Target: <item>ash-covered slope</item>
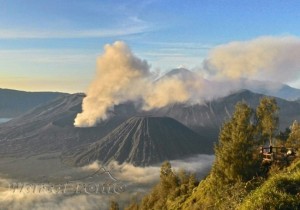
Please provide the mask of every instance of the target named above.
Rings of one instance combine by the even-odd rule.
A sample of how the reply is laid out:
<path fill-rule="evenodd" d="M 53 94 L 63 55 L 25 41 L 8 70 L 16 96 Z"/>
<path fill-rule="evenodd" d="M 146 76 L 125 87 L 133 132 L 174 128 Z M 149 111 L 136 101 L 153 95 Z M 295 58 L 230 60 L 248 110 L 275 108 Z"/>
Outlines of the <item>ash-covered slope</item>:
<path fill-rule="evenodd" d="M 254 92 L 262 94 L 280 98 L 291 101 L 295 100 L 300 97 L 300 89 L 295 88 L 285 84 L 277 82 L 266 81 L 262 81 L 252 80 L 243 79 L 239 81 L 241 82 L 239 83 L 243 84 L 245 89 L 248 89 Z"/>
<path fill-rule="evenodd" d="M 122 123 L 134 116 L 141 115 L 149 115 L 159 117 L 169 117 L 173 118 L 191 129 L 201 135 L 203 140 L 210 142 L 210 148 L 213 148 L 213 143 L 217 141 L 219 131 L 223 122 L 230 117 L 233 112 L 235 104 L 243 99 L 253 108 L 257 106 L 262 95 L 245 90 L 243 90 L 222 98 L 217 99 L 201 104 L 173 104 L 160 109 L 151 110 L 150 112 L 138 111 L 134 104 L 129 102 L 114 107 L 114 111 L 109 115 L 113 116 L 107 120 L 100 123 L 95 127 L 89 128 L 77 128 L 73 126 L 74 120 L 76 116 L 81 110 L 81 106 L 84 94 L 79 94 L 65 95 L 45 104 L 41 105 L 17 118 L 6 123 L 0 124 L 0 156 L 15 155 L 30 155 L 40 153 L 61 151 L 97 141 L 105 136 Z M 277 97 L 277 101 L 280 108 L 279 114 L 280 118 L 280 129 L 284 130 L 295 120 L 300 121 L 300 103 L 284 100 Z"/>
<path fill-rule="evenodd" d="M 81 110 L 81 106 L 84 94 L 74 94 L 64 96 L 40 106 L 28 112 L 23 115 L 8 122 L 0 125 L 0 155 L 15 155 L 30 155 L 39 153 L 60 151 L 98 140 L 102 138 L 112 130 L 132 116 L 135 112 L 134 106 L 132 104 L 116 106 L 112 118 L 108 121 L 104 121 L 95 127 L 87 128 L 77 128 L 73 126 L 74 120 L 76 116 Z"/>
<path fill-rule="evenodd" d="M 166 116 L 171 117 L 182 123 L 197 132 L 207 136 L 207 138 L 211 138 L 213 140 L 217 139 L 218 132 L 222 124 L 225 120 L 230 118 L 234 110 L 236 103 L 240 101 L 244 101 L 248 104 L 254 109 L 259 104 L 259 100 L 266 95 L 254 93 L 248 90 L 242 90 L 231 94 L 225 97 L 220 98 L 201 104 L 196 104 L 192 105 L 186 104 L 176 104 L 151 111 L 152 116 Z M 281 131 L 282 130 L 291 125 L 294 120 L 300 120 L 300 104 L 294 101 L 288 101 L 280 98 L 276 98 L 279 108 L 280 106 L 279 115 L 280 120 L 279 122 Z"/>
<path fill-rule="evenodd" d="M 264 97 L 265 95 L 254 93 L 248 90 L 242 90 L 231 94 L 225 97 L 220 98 L 200 104 L 176 104 L 150 111 L 153 116 L 167 116 L 173 118 L 182 123 L 196 132 L 202 135 L 202 137 L 211 141 L 211 147 L 213 147 L 213 143 L 217 142 L 220 129 L 225 120 L 229 119 L 234 111 L 234 108 L 237 102 L 244 101 L 248 104 L 253 108 L 256 108 L 259 103 L 260 98 Z M 276 98 L 277 103 L 280 108 L 279 113 L 279 129 L 283 131 L 292 124 L 294 120 L 300 121 L 300 103 L 284 100 L 285 99 Z"/>
<path fill-rule="evenodd" d="M 176 68 L 178 69 L 174 69 L 168 72 L 159 79 L 160 80 L 167 78 L 173 77 L 175 76 L 180 79 L 185 81 L 187 80 L 191 80 L 192 82 L 197 75 L 196 74 L 196 73 L 184 68 Z"/>
<path fill-rule="evenodd" d="M 48 102 L 55 99 L 55 98 L 68 95 L 69 94 L 64 93 L 54 92 L 30 92 L 22 91 L 7 89 L 1 89 L 0 87 L 0 118 L 13 118 L 24 113 L 37 106 Z"/>
<path fill-rule="evenodd" d="M 211 143 L 202 138 L 201 136 L 177 121 L 171 118 L 165 117 L 151 117 L 135 117 L 131 118 L 122 124 L 105 137 L 99 141 L 87 146 L 79 148 L 75 151 L 69 152 L 63 155 L 63 161 L 68 164 L 80 166 L 99 160 L 102 164 L 106 164 L 113 160 L 117 161 L 119 163 L 127 162 L 137 166 L 147 166 L 167 160 L 179 159 L 194 154 L 205 154 L 212 153 Z"/>

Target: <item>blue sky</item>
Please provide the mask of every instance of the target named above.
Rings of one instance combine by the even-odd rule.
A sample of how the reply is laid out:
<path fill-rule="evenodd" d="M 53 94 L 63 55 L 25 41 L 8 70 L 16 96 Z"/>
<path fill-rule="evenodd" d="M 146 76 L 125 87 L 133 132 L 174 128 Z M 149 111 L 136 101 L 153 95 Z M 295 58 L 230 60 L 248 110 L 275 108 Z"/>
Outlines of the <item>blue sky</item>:
<path fill-rule="evenodd" d="M 119 40 L 125 41 L 137 56 L 147 60 L 151 64 L 151 68 L 163 72 L 182 65 L 192 69 L 199 67 L 210 49 L 215 46 L 233 41 L 253 39 L 260 36 L 280 36 L 287 35 L 300 36 L 299 18 L 300 1 L 254 0 L 206 0 L 188 0 L 184 1 L 174 0 L 117 1 L 83 0 L 0 0 L 0 87 L 30 90 L 45 90 L 73 92 L 85 91 L 95 72 L 96 57 L 102 53 L 104 45 Z"/>

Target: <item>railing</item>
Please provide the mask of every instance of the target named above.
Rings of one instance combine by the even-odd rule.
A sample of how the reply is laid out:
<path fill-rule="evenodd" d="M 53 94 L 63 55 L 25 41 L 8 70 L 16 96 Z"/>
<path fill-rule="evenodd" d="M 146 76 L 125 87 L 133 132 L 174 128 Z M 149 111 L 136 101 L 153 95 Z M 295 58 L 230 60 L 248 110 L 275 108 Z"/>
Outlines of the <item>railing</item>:
<path fill-rule="evenodd" d="M 279 147 L 275 147 L 269 146 L 271 147 L 261 147 L 261 152 L 263 159 L 263 163 L 267 163 L 278 162 L 278 163 L 283 162 L 288 162 L 296 158 L 296 154 L 293 148 Z"/>

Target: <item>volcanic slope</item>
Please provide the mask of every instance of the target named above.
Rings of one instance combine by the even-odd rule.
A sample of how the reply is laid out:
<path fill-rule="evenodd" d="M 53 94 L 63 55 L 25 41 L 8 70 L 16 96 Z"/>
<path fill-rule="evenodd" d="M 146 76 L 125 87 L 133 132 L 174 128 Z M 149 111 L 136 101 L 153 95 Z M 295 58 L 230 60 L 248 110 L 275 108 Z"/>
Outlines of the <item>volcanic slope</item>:
<path fill-rule="evenodd" d="M 19 117 L 0 125 L 0 156 L 8 156 L 6 155 L 16 156 L 25 155 L 25 156 L 49 152 L 60 152 L 67 149 L 99 140 L 123 122 L 132 117 L 135 112 L 134 106 L 132 104 L 128 104 L 116 106 L 113 113 L 111 113 L 111 118 L 107 121 L 100 122 L 96 127 L 86 128 L 78 128 L 73 126 L 74 120 L 76 116 L 81 110 L 82 99 L 86 96 L 83 94 L 73 94 L 64 96 L 35 108 Z"/>
<path fill-rule="evenodd" d="M 73 125 L 76 115 L 81 112 L 82 99 L 86 96 L 83 94 L 75 94 L 63 96 L 33 109 L 25 114 L 6 123 L 0 124 L 0 156 L 14 155 L 12 156 L 27 155 L 49 152 L 58 152 L 71 149 L 80 145 L 92 143 L 101 139 L 122 123 L 134 116 L 149 115 L 156 117 L 170 117 L 178 121 L 191 129 L 201 135 L 201 137 L 210 143 L 210 148 L 213 148 L 213 144 L 217 141 L 219 131 L 223 122 L 230 117 L 233 112 L 235 104 L 240 101 L 245 101 L 252 107 L 257 107 L 259 100 L 263 95 L 254 93 L 247 90 L 242 90 L 222 98 L 217 99 L 199 104 L 174 104 L 159 109 L 155 109 L 147 112 L 143 111 L 139 111 L 135 104 L 129 102 L 115 106 L 112 112 L 110 110 L 110 118 L 91 128 L 77 128 Z M 276 98 L 278 104 L 280 108 L 279 112 L 280 122 L 280 130 L 283 130 L 290 125 L 296 120 L 300 121 L 300 103 Z"/>
<path fill-rule="evenodd" d="M 148 166 L 168 160 L 180 159 L 193 154 L 208 154 L 212 153 L 211 143 L 201 137 L 201 136 L 177 121 L 168 117 L 155 117 L 146 116 L 142 117 L 133 117 L 123 123 L 105 137 L 99 141 L 83 147 L 79 148 L 75 151 L 69 152 L 63 155 L 63 162 L 72 165 L 81 166 L 98 160 L 103 164 L 107 164 L 111 161 L 116 161 L 120 164 L 125 162 L 130 163 L 136 166 Z"/>
<path fill-rule="evenodd" d="M 7 89 L 1 89 L 0 87 L 0 118 L 13 118 L 25 113 L 26 112 L 33 108 L 37 106 L 53 100 L 58 97 L 69 95 L 65 93 L 55 92 L 30 92 L 22 91 Z"/>
<path fill-rule="evenodd" d="M 270 96 L 281 98 L 286 100 L 293 101 L 300 98 L 300 89 L 294 88 L 288 85 L 279 82 L 263 81 L 247 79 L 243 78 L 238 80 L 232 81 L 230 86 L 227 82 L 214 81 L 205 79 L 195 72 L 182 68 L 177 68 L 179 69 L 174 69 L 170 71 L 157 80 L 163 80 L 169 78 L 175 77 L 183 81 L 187 84 L 191 83 L 194 84 L 201 83 L 200 87 L 204 85 L 206 88 L 206 95 L 205 93 L 207 99 L 211 99 L 211 95 L 207 94 L 211 89 L 216 89 L 216 87 L 223 88 L 219 91 L 223 94 L 213 91 L 209 92 L 212 94 L 216 94 L 216 92 L 218 96 L 223 96 L 227 95 L 231 92 L 238 91 L 242 87 L 253 92 Z"/>
<path fill-rule="evenodd" d="M 220 98 L 200 104 L 175 104 L 171 105 L 158 109 L 150 111 L 153 116 L 167 116 L 173 118 L 182 123 L 193 130 L 211 140 L 212 142 L 211 146 L 213 146 L 213 141 L 217 142 L 218 135 L 220 128 L 224 122 L 230 118 L 234 110 L 234 108 L 237 102 L 242 101 L 246 102 L 250 107 L 255 108 L 259 104 L 259 100 L 266 95 L 254 93 L 248 90 L 241 90 L 224 97 Z M 279 98 L 275 98 L 279 107 L 280 107 L 279 114 L 279 126 L 280 130 L 284 130 L 292 124 L 294 120 L 300 121 L 300 103 L 293 101 L 289 101 Z"/>

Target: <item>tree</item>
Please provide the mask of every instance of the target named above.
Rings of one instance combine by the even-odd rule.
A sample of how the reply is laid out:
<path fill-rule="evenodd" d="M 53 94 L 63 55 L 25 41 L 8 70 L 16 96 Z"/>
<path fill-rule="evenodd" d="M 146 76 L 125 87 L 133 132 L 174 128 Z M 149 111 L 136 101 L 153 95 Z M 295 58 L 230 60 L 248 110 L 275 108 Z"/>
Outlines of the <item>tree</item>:
<path fill-rule="evenodd" d="M 167 200 L 171 200 L 175 197 L 177 196 L 177 192 L 180 192 L 178 188 L 179 186 L 179 182 L 178 177 L 173 170 L 171 166 L 170 162 L 167 161 L 162 164 L 160 172 L 160 181 L 152 190 L 148 195 L 144 197 L 141 204 L 140 209 L 167 209 L 166 204 L 167 206 Z"/>
<path fill-rule="evenodd" d="M 110 210 L 119 210 L 119 204 L 115 201 L 111 200 L 110 203 Z"/>
<path fill-rule="evenodd" d="M 171 193 L 171 194 L 175 192 L 175 188 L 179 186 L 178 178 L 172 169 L 170 162 L 167 161 L 162 164 L 160 174 L 160 186 L 161 186 L 160 190 L 161 195 L 165 195 L 166 198 L 167 196 L 167 195 Z"/>
<path fill-rule="evenodd" d="M 142 201 L 142 203 L 138 206 L 141 210 L 148 209 L 236 209 L 247 195 L 261 184 L 264 179 L 257 177 L 260 170 L 261 160 L 259 156 L 258 146 L 263 135 L 271 138 L 274 134 L 277 128 L 278 120 L 277 114 L 278 108 L 274 99 L 264 98 L 261 102 L 256 112 L 243 102 L 238 103 L 235 108 L 235 112 L 229 120 L 223 124 L 222 128 L 219 135 L 219 141 L 215 148 L 215 161 L 209 175 L 199 183 L 194 176 L 184 171 L 180 171 L 176 173 L 172 170 L 170 162 L 166 162 L 161 166 L 160 181 Z M 294 128 L 300 135 L 300 125 L 295 123 Z M 133 205 L 132 210 L 138 205 Z"/>
<path fill-rule="evenodd" d="M 196 178 L 196 175 L 195 174 L 191 174 L 189 178 L 188 188 L 188 192 L 190 195 L 198 184 L 198 182 Z"/>
<path fill-rule="evenodd" d="M 295 120 L 292 125 L 291 128 L 291 132 L 287 140 L 287 146 L 292 147 L 296 149 L 300 149 L 300 123 Z"/>
<path fill-rule="evenodd" d="M 275 137 L 284 142 L 288 140 L 286 139 L 288 139 L 291 132 L 291 129 L 290 128 L 286 128 L 285 131 L 280 131 L 278 135 Z"/>
<path fill-rule="evenodd" d="M 139 210 L 139 205 L 136 201 L 132 201 L 129 205 L 130 206 L 123 208 L 126 210 Z"/>
<path fill-rule="evenodd" d="M 260 99 L 260 102 L 256 110 L 257 126 L 257 131 L 260 136 L 264 144 L 264 140 L 268 138 L 269 140 L 269 144 L 272 145 L 272 139 L 275 135 L 275 133 L 278 129 L 278 125 L 279 121 L 278 114 L 279 108 L 275 99 L 275 98 L 268 97 L 264 97 Z"/>
<path fill-rule="evenodd" d="M 256 151 L 257 145 L 254 139 L 255 130 L 255 126 L 250 122 L 253 117 L 253 110 L 245 103 L 241 102 L 236 105 L 234 114 L 230 120 L 224 124 L 221 130 L 219 138 L 219 143 L 215 147 L 215 152 L 216 158 L 215 162 L 213 166 L 213 174 L 226 183 L 234 182 L 238 180 L 246 181 L 252 178 L 255 174 L 257 170 L 257 165 L 258 161 L 256 160 L 254 155 Z"/>

